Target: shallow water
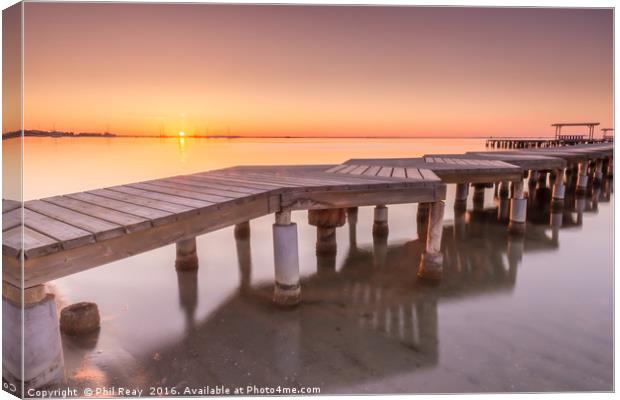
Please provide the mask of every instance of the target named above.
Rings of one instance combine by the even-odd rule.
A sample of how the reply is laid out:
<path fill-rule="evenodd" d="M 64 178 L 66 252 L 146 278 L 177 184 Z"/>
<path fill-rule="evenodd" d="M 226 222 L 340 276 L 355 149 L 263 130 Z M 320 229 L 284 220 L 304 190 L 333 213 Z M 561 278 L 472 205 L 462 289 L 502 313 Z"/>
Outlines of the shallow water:
<path fill-rule="evenodd" d="M 200 268 L 196 274 L 174 271 L 175 249 L 171 245 L 51 282 L 60 306 L 80 301 L 97 302 L 103 318 L 100 333 L 79 341 L 63 336 L 66 376 L 70 387 L 129 386 L 164 390 L 200 389 L 206 386 L 318 386 L 322 393 L 403 393 L 513 391 L 612 390 L 613 208 L 612 181 L 587 199 L 584 213 L 576 213 L 574 199 L 567 197 L 561 229 L 554 231 L 549 227 L 548 190 L 530 188 L 529 221 L 525 238 L 509 237 L 491 189 L 486 191 L 485 211 L 472 211 L 471 197 L 465 222 L 453 214 L 454 186 L 448 186 L 442 248 L 445 255 L 445 279 L 437 286 L 423 285 L 415 276 L 422 249 L 416 224 L 416 205 L 389 206 L 389 237 L 386 243 L 372 239 L 372 207 L 360 207 L 354 242 L 347 225 L 337 230 L 338 253 L 334 259 L 317 259 L 314 250 L 315 228 L 308 225 L 305 211 L 292 213 L 298 226 L 303 305 L 292 311 L 277 310 L 270 301 L 273 280 L 272 215 L 251 221 L 251 239 L 235 241 L 231 227 L 201 236 L 197 239 Z M 338 163 L 353 157 L 401 157 L 485 149 L 483 139 L 326 140 L 322 139 L 267 140 L 27 138 L 25 143 L 24 198 L 29 199 L 236 165 Z"/>

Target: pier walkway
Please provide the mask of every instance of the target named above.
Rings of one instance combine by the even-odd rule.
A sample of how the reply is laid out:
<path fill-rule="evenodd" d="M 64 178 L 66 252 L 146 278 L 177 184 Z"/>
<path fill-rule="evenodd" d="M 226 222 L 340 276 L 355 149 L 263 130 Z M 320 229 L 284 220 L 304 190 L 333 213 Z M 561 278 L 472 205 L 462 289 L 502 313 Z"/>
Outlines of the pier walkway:
<path fill-rule="evenodd" d="M 374 206 L 373 236 L 388 237 L 388 204 L 418 203 L 418 233 L 424 244 L 417 271 L 418 278 L 440 280 L 443 274 L 442 229 L 447 184 L 456 184 L 455 225 L 464 218 L 470 186 L 474 188 L 474 213 L 483 210 L 485 189 L 494 187 L 500 201 L 500 215 L 505 216 L 510 234 L 525 233 L 528 202 L 536 193 L 531 189 L 553 185 L 551 205 L 555 209 L 564 203 L 565 194 L 576 197 L 575 207 L 583 213 L 586 206 L 585 197 L 613 177 L 613 143 L 552 148 L 543 148 L 452 154 L 429 154 L 422 157 L 385 159 L 353 159 L 337 165 L 265 166 L 242 166 L 128 184 L 28 201 L 21 203 L 3 199 L 3 314 L 6 338 L 4 379 L 10 382 L 26 382 L 30 388 L 45 385 L 59 371 L 62 358 L 54 298 L 44 291 L 46 282 L 170 244 L 176 244 L 176 269 L 193 270 L 198 268 L 196 236 L 234 225 L 237 239 L 249 236 L 249 221 L 273 213 L 274 281 L 273 301 L 280 305 L 294 305 L 300 302 L 301 294 L 296 223 L 291 222 L 291 211 L 308 210 L 308 223 L 317 227 L 316 255 L 334 255 L 337 250 L 335 230 L 347 221 L 357 221 L 357 206 Z M 27 304 L 24 334 L 31 353 L 46 355 L 27 359 L 23 370 L 18 346 L 8 346 L 12 339 L 21 341 L 21 303 Z M 562 213 L 554 213 L 558 216 L 551 224 L 561 224 Z M 525 191 L 526 176 L 530 192 Z"/>

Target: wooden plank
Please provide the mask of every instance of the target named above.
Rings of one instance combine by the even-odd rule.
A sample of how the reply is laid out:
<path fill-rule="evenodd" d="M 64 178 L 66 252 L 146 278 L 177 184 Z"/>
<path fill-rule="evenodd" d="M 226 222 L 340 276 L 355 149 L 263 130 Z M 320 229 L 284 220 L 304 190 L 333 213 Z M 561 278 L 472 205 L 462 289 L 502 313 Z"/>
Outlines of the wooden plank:
<path fill-rule="evenodd" d="M 410 179 L 415 179 L 422 180 L 423 178 L 423 176 L 422 176 L 417 168 L 406 168 L 407 177 Z"/>
<path fill-rule="evenodd" d="M 111 222 L 118 224 L 124 227 L 126 232 L 132 232 L 149 228 L 151 225 L 150 220 L 108 208 L 98 206 L 94 204 L 82 201 L 66 196 L 49 197 L 41 200 L 76 211 Z"/>
<path fill-rule="evenodd" d="M 392 176 L 394 178 L 401 178 L 405 179 L 406 177 L 406 173 L 404 168 L 400 167 L 395 167 L 393 171 Z"/>
<path fill-rule="evenodd" d="M 20 207 L 2 214 L 2 230 L 5 231 L 15 227 L 21 225 L 22 221 L 22 211 L 21 207 Z"/>
<path fill-rule="evenodd" d="M 321 209 L 354 207 L 381 204 L 394 204 L 420 202 L 430 202 L 439 200 L 445 198 L 445 185 L 441 184 L 436 184 L 429 186 L 420 186 L 404 188 L 396 190 L 387 190 L 380 188 L 372 188 L 356 191 L 329 191 L 291 192 L 282 194 L 282 208 L 294 210 Z"/>
<path fill-rule="evenodd" d="M 425 181 L 440 181 L 440 179 L 432 170 L 428 169 L 419 169 L 419 172 Z"/>
<path fill-rule="evenodd" d="M 379 171 L 380 171 L 381 167 L 380 165 L 376 165 L 372 166 L 362 174 L 365 176 L 376 176 Z"/>
<path fill-rule="evenodd" d="M 265 176 L 256 176 L 247 172 L 227 172 L 229 173 L 214 175 L 215 176 L 219 176 L 220 178 L 233 179 L 243 180 L 263 185 L 271 185 L 276 188 L 280 188 L 292 186 L 303 186 L 303 184 L 296 184 L 284 182 Z"/>
<path fill-rule="evenodd" d="M 2 201 L 2 213 L 7 213 L 5 212 L 11 211 L 20 207 L 21 207 L 21 202 L 16 201 L 12 200 L 4 199 Z"/>
<path fill-rule="evenodd" d="M 339 173 L 346 174 L 350 173 L 350 171 L 351 171 L 358 167 L 358 165 L 347 165 L 346 167 L 339 171 Z"/>
<path fill-rule="evenodd" d="M 377 176 L 386 177 L 391 177 L 391 176 L 393 168 L 394 167 L 382 166 L 381 170 L 378 172 Z"/>
<path fill-rule="evenodd" d="M 24 211 L 24 225 L 31 229 L 43 234 L 51 238 L 58 240 L 63 248 L 68 249 L 78 247 L 88 243 L 93 243 L 95 239 L 93 234 L 84 230 L 38 213 L 26 208 Z"/>
<path fill-rule="evenodd" d="M 347 165 L 343 164 L 339 164 L 341 165 L 332 166 L 334 167 L 329 168 L 326 172 L 330 173 L 334 173 L 339 171 L 347 167 Z"/>
<path fill-rule="evenodd" d="M 148 198 L 108 189 L 98 189 L 87 192 L 99 196 L 147 207 L 169 212 L 179 216 L 183 214 L 194 215 L 198 213 L 198 208 L 195 208 L 173 203 Z"/>
<path fill-rule="evenodd" d="M 3 241 L 3 254 L 9 255 L 13 257 L 18 257 L 22 250 L 25 257 L 37 257 L 56 252 L 61 248 L 60 242 L 54 239 L 33 230 L 27 227 L 18 226 L 3 233 L 2 237 Z M 22 244 L 22 236 L 23 238 L 23 247 Z"/>
<path fill-rule="evenodd" d="M 218 175 L 214 172 L 208 172 L 210 173 L 192 175 L 192 178 L 198 178 L 203 179 L 208 182 L 215 182 L 227 184 L 233 184 L 250 188 L 267 190 L 278 189 L 284 186 L 280 184 L 261 183 L 254 180 L 242 178 L 236 176 L 224 175 Z"/>
<path fill-rule="evenodd" d="M 150 229 L 72 249 L 38 258 L 27 260 L 24 269 L 24 285 L 28 287 L 82 271 L 97 266 L 190 238 L 266 215 L 270 213 L 267 196 L 261 196 L 243 204 L 226 203 L 219 210 L 211 206 L 194 218 L 187 218 L 170 224 L 157 226 Z M 5 271 L 3 278 L 8 278 Z"/>
<path fill-rule="evenodd" d="M 361 165 L 356 168 L 352 170 L 351 170 L 350 174 L 357 175 L 361 175 L 370 167 L 367 165 Z"/>
<path fill-rule="evenodd" d="M 115 186 L 108 189 L 124 193 L 167 202 L 181 205 L 192 208 L 202 208 L 215 204 L 209 202 L 177 196 L 149 191 L 133 187 L 125 186 Z M 158 211 L 158 210 L 152 209 Z"/>
<path fill-rule="evenodd" d="M 232 200 L 234 198 L 215 195 L 205 194 L 199 192 L 186 190 L 179 188 L 162 186 L 150 183 L 136 183 L 134 184 L 125 185 L 125 187 L 129 187 L 148 191 L 172 195 L 190 199 L 199 200 L 209 203 L 218 203 Z"/>
<path fill-rule="evenodd" d="M 257 194 L 264 193 L 270 191 L 267 189 L 259 189 L 249 188 L 232 184 L 231 183 L 227 184 L 216 183 L 202 180 L 199 178 L 195 178 L 191 176 L 178 176 L 180 177 L 167 178 L 165 181 L 176 182 L 192 186 L 225 190 L 227 191 L 240 193 L 247 194 Z"/>
<path fill-rule="evenodd" d="M 153 185 L 155 185 L 195 192 L 208 195 L 214 195 L 224 197 L 230 199 L 243 198 L 253 196 L 250 194 L 230 191 L 226 190 L 202 187 L 188 184 L 177 181 L 172 181 L 164 179 L 159 180 L 146 182 L 144 182 Z"/>
<path fill-rule="evenodd" d="M 94 234 L 97 240 L 105 240 L 114 237 L 123 235 L 125 232 L 124 227 L 117 224 L 106 221 L 59 206 L 39 200 L 25 202 L 25 207 L 38 213 L 46 216 L 77 227 Z"/>

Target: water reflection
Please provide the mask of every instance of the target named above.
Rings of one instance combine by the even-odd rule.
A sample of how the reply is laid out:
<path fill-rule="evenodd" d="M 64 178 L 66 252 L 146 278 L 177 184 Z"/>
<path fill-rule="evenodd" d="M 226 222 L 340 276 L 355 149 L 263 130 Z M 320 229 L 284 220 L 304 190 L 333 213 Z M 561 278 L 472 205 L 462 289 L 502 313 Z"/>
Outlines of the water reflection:
<path fill-rule="evenodd" d="M 285 311 L 274 308 L 271 302 L 271 285 L 249 286 L 252 263 L 250 236 L 235 235 L 240 280 L 239 289 L 204 320 L 196 322 L 194 314 L 198 300 L 198 286 L 195 272 L 178 271 L 179 304 L 186 316 L 186 328 L 182 337 L 158 351 L 157 362 L 147 359 L 138 359 L 149 382 L 165 382 L 179 388 L 221 384 L 234 386 L 287 384 L 291 386 L 318 385 L 327 391 L 350 384 L 378 380 L 396 374 L 421 370 L 437 365 L 439 358 L 441 321 L 438 315 L 438 303 L 491 293 L 511 292 L 514 287 L 519 266 L 525 253 L 541 251 L 553 251 L 558 248 L 557 231 L 554 239 L 547 234 L 551 213 L 546 214 L 546 224 L 529 223 L 524 237 L 509 235 L 496 207 L 460 213 L 455 224 L 444 227 L 442 246 L 444 254 L 444 279 L 437 285 L 430 286 L 416 278 L 416 270 L 424 248 L 423 239 L 391 244 L 385 236 L 375 236 L 371 245 L 358 245 L 357 240 L 355 211 L 349 211 L 349 245 L 342 265 L 336 265 L 336 255 L 317 257 L 317 272 L 302 280 L 303 302 L 297 309 Z"/>

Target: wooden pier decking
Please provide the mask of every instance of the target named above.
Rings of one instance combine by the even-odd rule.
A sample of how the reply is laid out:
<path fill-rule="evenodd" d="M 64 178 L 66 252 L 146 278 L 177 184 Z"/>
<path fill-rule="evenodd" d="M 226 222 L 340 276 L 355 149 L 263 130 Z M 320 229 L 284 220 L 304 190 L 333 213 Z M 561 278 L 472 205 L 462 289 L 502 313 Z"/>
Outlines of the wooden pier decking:
<path fill-rule="evenodd" d="M 20 286 L 20 255 L 24 257 L 24 286 L 28 287 L 198 235 L 284 210 L 340 208 L 409 202 L 432 202 L 445 198 L 445 185 L 429 170 L 415 177 L 334 175 L 323 171 L 331 166 L 314 166 L 238 167 L 93 190 L 25 202 L 23 211 L 24 223 L 22 229 L 21 220 L 22 210 L 19 203 L 8 200 L 3 200 L 3 281 Z"/>

